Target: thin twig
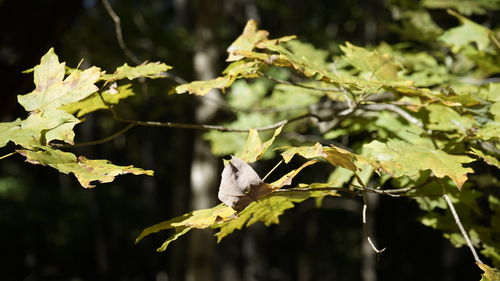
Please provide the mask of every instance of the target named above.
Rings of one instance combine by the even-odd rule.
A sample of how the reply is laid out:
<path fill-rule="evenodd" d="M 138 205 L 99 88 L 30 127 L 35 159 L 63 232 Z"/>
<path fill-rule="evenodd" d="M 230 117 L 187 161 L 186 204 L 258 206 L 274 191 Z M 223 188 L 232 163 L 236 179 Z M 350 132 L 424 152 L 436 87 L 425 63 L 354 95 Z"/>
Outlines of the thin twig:
<path fill-rule="evenodd" d="M 278 166 L 283 163 L 283 160 L 280 160 L 262 179 L 262 181 L 266 181 L 265 180 Z"/>
<path fill-rule="evenodd" d="M 15 151 L 14 152 L 4 155 L 0 157 L 0 160 L 2 160 L 15 154 L 19 152 Z"/>
<path fill-rule="evenodd" d="M 77 147 L 82 147 L 95 145 L 105 143 L 114 139 L 122 135 L 134 127 L 138 125 L 134 124 L 128 124 L 128 125 L 119 131 L 109 136 L 99 140 L 91 141 L 76 143 L 72 145 L 68 144 L 64 144 L 54 143 L 50 145 L 52 146 L 58 147 L 62 148 Z"/>
<path fill-rule="evenodd" d="M 214 130 L 222 132 L 249 132 L 250 130 L 263 131 L 273 130 L 290 123 L 298 121 L 308 117 L 319 118 L 316 115 L 309 113 L 293 118 L 283 120 L 270 125 L 260 127 L 244 129 L 229 128 L 227 127 L 217 125 L 197 124 L 176 123 L 172 122 L 143 121 L 135 120 L 130 120 L 124 119 L 114 115 L 114 119 L 118 121 L 124 122 L 137 125 L 143 126 L 158 127 L 181 128 L 187 129 L 208 130 Z"/>
<path fill-rule="evenodd" d="M 380 254 L 386 250 L 386 248 L 384 248 L 380 250 L 375 246 L 371 238 L 369 233 L 368 228 L 366 217 L 366 214 L 368 206 L 367 197 L 366 192 L 363 192 L 363 206 L 362 219 L 364 232 L 368 242 L 372 248 L 375 253 Z"/>
<path fill-rule="evenodd" d="M 461 234 L 465 240 L 474 258 L 477 263 L 483 263 L 480 259 L 473 245 L 472 244 L 470 239 L 462 224 L 460 219 L 457 213 L 451 200 L 447 194 L 444 194 L 443 197 L 447 203 L 450 210 L 454 218 L 456 223 L 460 230 Z"/>
<path fill-rule="evenodd" d="M 410 123 L 422 128 L 424 127 L 423 123 L 419 120 L 411 115 L 407 112 L 399 107 L 393 104 L 386 104 L 381 103 L 377 104 L 367 104 L 362 106 L 364 109 L 376 111 L 388 110 L 393 112 L 397 114 Z"/>
<path fill-rule="evenodd" d="M 133 62 L 138 65 L 142 63 L 141 62 L 130 50 L 126 45 L 123 36 L 121 26 L 121 22 L 120 18 L 115 12 L 110 4 L 108 0 L 102 0 L 102 2 L 107 12 L 113 21 L 115 25 L 115 30 L 118 43 L 120 47 L 127 57 Z"/>

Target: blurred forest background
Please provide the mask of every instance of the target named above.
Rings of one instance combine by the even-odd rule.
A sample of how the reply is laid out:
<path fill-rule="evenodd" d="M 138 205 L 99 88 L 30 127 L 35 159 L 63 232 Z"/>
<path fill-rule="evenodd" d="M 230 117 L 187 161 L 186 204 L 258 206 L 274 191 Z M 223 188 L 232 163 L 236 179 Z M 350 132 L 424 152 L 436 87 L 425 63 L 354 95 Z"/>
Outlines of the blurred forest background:
<path fill-rule="evenodd" d="M 426 227 L 415 221 L 420 212 L 415 203 L 404 199 L 382 198 L 371 204 L 373 231 L 378 245 L 389 248 L 380 257 L 367 253 L 361 220 L 361 201 L 356 198 L 329 198 L 318 210 L 310 200 L 287 212 L 280 224 L 266 228 L 260 224 L 236 233 L 217 245 L 211 233 L 195 232 L 183 237 L 162 254 L 154 251 L 167 235 L 163 232 L 134 246 L 134 240 L 143 228 L 191 210 L 215 205 L 222 161 L 209 153 L 200 132 L 183 129 L 140 127 L 109 143 L 82 148 L 78 151 L 90 158 L 110 159 L 118 165 L 132 163 L 138 167 L 155 170 L 155 177 L 123 176 L 108 184 L 102 184 L 93 189 L 83 189 L 74 178 L 49 168 L 24 164 L 20 155 L 0 161 L 0 280 L 204 280 L 366 280 L 478 280 L 480 273 L 466 249 L 455 249 L 439 232 Z M 415 6 L 418 1 L 359 0 L 355 1 L 251 0 L 122 0 L 109 2 L 120 17 L 125 42 L 139 61 L 161 61 L 174 66 L 174 79 L 159 79 L 136 84 L 137 95 L 120 107 L 120 111 L 139 120 L 173 121 L 187 123 L 217 123 L 228 116 L 215 94 L 200 99 L 192 96 L 169 96 L 168 91 L 181 80 L 211 79 L 224 68 L 225 49 L 241 32 L 248 19 L 257 19 L 262 29 L 269 30 L 274 37 L 295 34 L 302 40 L 336 53 L 338 44 L 347 41 L 364 46 L 383 42 L 396 43 L 400 38 L 394 27 L 395 8 Z M 97 65 L 110 72 L 125 62 L 136 64 L 136 59 L 127 57 L 117 43 L 114 23 L 100 0 L 55 1 L 0 0 L 0 75 L 2 83 L 0 106 L 0 122 L 11 121 L 25 114 L 15 97 L 33 90 L 32 76 L 20 72 L 36 65 L 43 54 L 53 45 L 61 60 L 74 67 L 84 58 L 82 68 Z M 78 141 L 99 139 L 119 130 L 121 125 L 106 117 L 107 112 L 98 112 L 77 128 Z M 443 10 L 431 10 L 433 18 L 446 28 L 457 22 Z M 489 12 L 473 19 L 479 22 L 494 22 L 495 13 Z M 256 170 L 262 172 L 270 169 L 276 162 L 264 161 Z M 193 177 L 199 170 L 216 176 Z M 301 177 L 314 176 L 310 170 Z"/>

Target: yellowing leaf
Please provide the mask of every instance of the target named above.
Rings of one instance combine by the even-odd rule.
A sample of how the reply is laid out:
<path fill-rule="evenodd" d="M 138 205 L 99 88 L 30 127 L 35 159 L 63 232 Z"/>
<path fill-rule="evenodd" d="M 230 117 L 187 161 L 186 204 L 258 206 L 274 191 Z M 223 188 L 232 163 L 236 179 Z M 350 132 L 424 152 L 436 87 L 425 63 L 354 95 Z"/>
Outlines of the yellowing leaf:
<path fill-rule="evenodd" d="M 244 57 L 234 54 L 235 51 L 252 51 L 256 43 L 267 38 L 269 34 L 266 30 L 257 30 L 257 24 L 255 20 L 249 20 L 246 25 L 244 29 L 242 34 L 228 47 L 227 51 L 229 55 L 226 61 L 230 62 L 231 61 L 236 61 L 241 59 Z"/>
<path fill-rule="evenodd" d="M 85 99 L 61 107 L 61 109 L 71 114 L 77 114 L 77 117 L 80 117 L 97 110 L 109 108 L 102 100 L 109 104 L 117 104 L 121 100 L 134 95 L 134 94 L 131 88 L 131 84 L 125 84 L 127 85 L 120 86 L 113 91 L 110 90 L 103 92 L 100 97 L 97 93 L 90 96 Z"/>
<path fill-rule="evenodd" d="M 270 183 L 270 186 L 274 189 L 278 189 L 286 185 L 290 185 L 292 183 L 292 179 L 303 169 L 306 167 L 316 163 L 318 161 L 316 160 L 309 160 L 300 166 L 299 168 L 295 169 L 288 173 L 283 176 L 279 179 L 274 182 Z"/>
<path fill-rule="evenodd" d="M 113 74 L 106 74 L 102 75 L 101 79 L 110 82 L 126 78 L 130 80 L 142 77 L 149 78 L 160 78 L 162 73 L 167 71 L 172 68 L 172 67 L 160 62 L 151 62 L 143 64 L 133 67 L 129 66 L 127 63 L 117 68 Z"/>
<path fill-rule="evenodd" d="M 282 125 L 281 127 L 277 128 L 274 133 L 272 137 L 267 141 L 263 143 L 261 140 L 257 131 L 253 129 L 249 132 L 247 140 L 241 152 L 237 153 L 235 156 L 248 163 L 254 162 L 261 157 L 273 142 L 276 136 L 279 135 L 283 127 Z"/>
<path fill-rule="evenodd" d="M 245 209 L 239 213 L 237 218 L 220 224 L 214 225 L 214 229 L 218 227 L 219 231 L 216 236 L 219 242 L 226 236 L 238 229 L 250 226 L 255 223 L 261 221 L 267 226 L 279 223 L 279 218 L 286 210 L 294 207 L 294 203 L 299 203 L 309 198 L 320 198 L 326 196 L 337 196 L 334 193 L 322 191 L 284 191 L 282 192 L 276 192 L 271 194 L 266 197 L 252 203 Z"/>
<path fill-rule="evenodd" d="M 202 96 L 207 94 L 211 90 L 215 88 L 219 89 L 223 89 L 230 86 L 231 80 L 229 77 L 220 77 L 211 80 L 203 81 L 194 81 L 190 83 L 177 86 L 175 89 L 176 93 L 180 94 L 183 93 L 188 92 L 188 93 Z"/>
<path fill-rule="evenodd" d="M 117 175 L 131 173 L 136 175 L 143 174 L 153 176 L 153 171 L 149 170 L 145 170 L 131 166 L 117 166 L 112 164 L 107 160 L 91 160 L 81 156 L 77 158 L 73 153 L 65 152 L 44 146 L 35 151 L 27 150 L 16 150 L 22 155 L 26 157 L 26 161 L 33 164 L 46 165 L 56 169 L 65 174 L 73 173 L 83 187 L 88 188 L 95 187 L 90 183 L 97 181 L 103 183 L 112 182 Z"/>
<path fill-rule="evenodd" d="M 158 248 L 157 251 L 164 251 L 170 243 L 193 228 L 204 229 L 221 222 L 235 218 L 235 211 L 231 208 L 223 204 L 220 204 L 212 208 L 197 210 L 191 212 L 167 221 L 162 222 L 144 229 L 134 242 L 137 243 L 145 237 L 153 233 L 168 229 L 174 229 L 175 233 L 166 240 L 161 247 Z"/>
<path fill-rule="evenodd" d="M 286 164 L 287 162 L 288 164 L 295 154 L 298 154 L 302 156 L 307 159 L 318 157 L 326 157 L 326 153 L 323 152 L 323 146 L 319 143 L 317 143 L 313 146 L 289 147 L 282 147 L 287 149 L 281 154 Z"/>
<path fill-rule="evenodd" d="M 83 71 L 75 71 L 63 80 L 64 76 L 64 63 L 60 63 L 57 56 L 52 48 L 42 58 L 40 64 L 34 67 L 34 74 L 36 87 L 34 91 L 28 94 L 18 96 L 19 103 L 28 111 L 35 111 L 33 110 L 43 111 L 49 109 L 56 109 L 61 106 L 83 99 L 90 95 L 99 89 L 93 84 L 98 81 L 100 74 L 100 70 L 96 67 L 92 67 Z"/>
<path fill-rule="evenodd" d="M 416 175 L 420 171 L 431 170 L 437 178 L 442 178 L 448 176 L 460 189 L 467 179 L 467 173 L 471 173 L 474 171 L 470 168 L 464 168 L 462 164 L 474 161 L 472 158 L 462 155 L 451 155 L 441 150 L 437 150 L 431 147 L 423 145 L 412 144 L 399 140 L 391 139 L 386 144 L 375 140 L 368 144 L 364 145 L 368 155 L 379 163 L 381 169 L 395 177 L 408 176 Z"/>
<path fill-rule="evenodd" d="M 23 121 L 20 118 L 12 122 L 4 122 L 0 123 L 0 147 L 4 146 L 10 141 L 11 141 L 19 145 L 27 146 L 28 147 L 39 143 L 40 132 L 36 130 L 26 130 L 21 127 Z"/>
<path fill-rule="evenodd" d="M 313 158 L 319 157 L 323 158 L 329 162 L 333 165 L 339 166 L 348 169 L 352 171 L 357 171 L 358 169 L 354 163 L 360 156 L 338 147 L 332 146 L 328 147 L 324 147 L 319 143 L 317 143 L 313 146 L 293 147 L 289 148 L 281 154 L 285 162 L 287 164 L 296 153 L 308 159 Z"/>
<path fill-rule="evenodd" d="M 369 51 L 364 48 L 353 45 L 346 41 L 346 46 L 340 46 L 344 54 L 343 58 L 353 66 L 359 70 L 371 73 L 374 77 L 380 80 L 385 80 L 389 81 L 398 80 L 398 76 L 397 73 L 401 70 L 401 66 L 395 62 L 388 54 L 381 54 L 376 51 Z"/>
<path fill-rule="evenodd" d="M 496 281 L 500 280 L 500 272 L 495 268 L 489 267 L 488 265 L 480 263 L 475 263 L 483 270 L 482 279 L 479 281 Z"/>

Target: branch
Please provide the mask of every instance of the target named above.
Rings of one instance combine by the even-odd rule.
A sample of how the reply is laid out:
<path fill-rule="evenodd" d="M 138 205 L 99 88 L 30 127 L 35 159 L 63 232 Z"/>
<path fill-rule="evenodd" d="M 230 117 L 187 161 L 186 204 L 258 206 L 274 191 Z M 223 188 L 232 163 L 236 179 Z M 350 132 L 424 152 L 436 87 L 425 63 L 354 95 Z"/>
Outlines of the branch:
<path fill-rule="evenodd" d="M 2 160 L 15 154 L 19 152 L 15 151 L 14 152 L 1 156 L 0 155 L 0 160 Z"/>
<path fill-rule="evenodd" d="M 450 210 L 454 218 L 456 223 L 460 230 L 461 234 L 467 243 L 468 246 L 473 255 L 476 262 L 482 264 L 484 263 L 480 260 L 480 259 L 473 245 L 472 244 L 468 235 L 464 228 L 458 215 L 451 200 L 447 194 L 444 194 L 443 197 L 447 203 Z"/>
<path fill-rule="evenodd" d="M 294 118 L 288 119 L 283 120 L 270 125 L 260 127 L 244 129 L 229 128 L 227 127 L 217 125 L 197 124 L 178 123 L 170 122 L 144 121 L 132 120 L 124 119 L 119 117 L 114 114 L 114 119 L 118 121 L 137 125 L 141 126 L 158 127 L 181 128 L 187 129 L 208 130 L 214 130 L 222 132 L 248 132 L 252 129 L 258 131 L 267 131 L 276 129 L 287 124 L 301 120 L 305 118 L 311 117 L 319 119 L 316 115 L 309 113 Z"/>
<path fill-rule="evenodd" d="M 389 110 L 397 114 L 410 123 L 415 125 L 421 128 L 425 127 L 424 126 L 422 122 L 404 110 L 397 106 L 393 104 L 386 104 L 381 103 L 377 104 L 369 104 L 361 106 L 365 109 L 375 111 Z"/>
<path fill-rule="evenodd" d="M 128 48 L 125 43 L 122 32 L 121 26 L 121 22 L 120 18 L 115 12 L 110 4 L 108 0 L 102 0 L 102 2 L 107 12 L 113 21 L 115 25 L 115 30 L 118 43 L 120 47 L 127 57 L 133 62 L 138 65 L 142 63 L 141 62 Z"/>
<path fill-rule="evenodd" d="M 386 250 L 386 248 L 384 248 L 380 250 L 375 246 L 371 238 L 369 233 L 368 228 L 366 217 L 366 214 L 368 206 L 368 202 L 366 194 L 366 192 L 363 192 L 363 206 L 362 219 L 364 232 L 368 242 L 372 248 L 375 253 L 380 254 Z"/>
<path fill-rule="evenodd" d="M 62 148 L 77 147 L 82 147 L 95 145 L 105 143 L 114 139 L 122 135 L 129 130 L 136 126 L 136 124 L 130 124 L 125 127 L 119 131 L 109 136 L 99 140 L 91 141 L 86 142 L 76 143 L 72 145 L 70 144 L 52 143 L 49 145 L 56 147 Z"/>

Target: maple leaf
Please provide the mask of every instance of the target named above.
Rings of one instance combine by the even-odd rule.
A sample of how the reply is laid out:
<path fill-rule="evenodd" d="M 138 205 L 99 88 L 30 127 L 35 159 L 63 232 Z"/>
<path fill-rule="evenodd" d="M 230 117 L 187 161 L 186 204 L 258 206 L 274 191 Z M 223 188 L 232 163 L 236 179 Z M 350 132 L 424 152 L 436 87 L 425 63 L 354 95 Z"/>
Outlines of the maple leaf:
<path fill-rule="evenodd" d="M 262 156 L 270 146 L 273 142 L 277 135 L 279 135 L 283 127 L 283 126 L 277 128 L 274 133 L 272 137 L 267 141 L 263 143 L 259 136 L 258 132 L 252 128 L 250 131 L 247 140 L 243 148 L 240 152 L 236 154 L 236 158 L 237 157 L 246 162 L 250 163 L 254 162 Z"/>
<path fill-rule="evenodd" d="M 113 74 L 106 74 L 102 75 L 101 79 L 110 82 L 126 78 L 131 80 L 143 77 L 152 79 L 157 78 L 162 78 L 161 74 L 167 71 L 172 68 L 172 67 L 160 62 L 149 62 L 134 67 L 130 66 L 126 63 L 123 65 L 117 68 Z"/>
<path fill-rule="evenodd" d="M 448 175 L 459 189 L 464 183 L 467 179 L 467 173 L 471 173 L 474 171 L 470 168 L 465 168 L 461 165 L 475 160 L 465 155 L 451 155 L 441 150 L 437 150 L 429 146 L 414 144 L 399 140 L 394 139 L 390 139 L 387 143 L 383 143 L 376 140 L 364 145 L 364 149 L 367 149 L 367 153 L 380 164 L 379 168 L 385 171 L 395 177 L 410 176 L 415 175 L 421 171 L 431 170 L 437 178 L 442 178 Z"/>
<path fill-rule="evenodd" d="M 141 239 L 153 233 L 168 229 L 174 229 L 175 233 L 166 240 L 156 251 L 164 251 L 170 243 L 189 231 L 194 228 L 203 229 L 211 226 L 216 223 L 231 219 L 235 216 L 235 211 L 231 208 L 223 204 L 220 204 L 212 208 L 199 210 L 196 210 L 178 217 L 159 223 L 144 229 L 136 239 L 135 243 L 138 243 Z"/>
<path fill-rule="evenodd" d="M 93 188 L 92 182 L 97 181 L 104 183 L 113 181 L 116 176 L 129 173 L 137 175 L 142 174 L 153 176 L 153 171 L 149 170 L 145 170 L 131 166 L 119 166 L 112 164 L 107 160 L 92 160 L 81 156 L 77 158 L 73 153 L 65 152 L 49 147 L 41 146 L 35 151 L 23 149 L 17 150 L 18 153 L 26 157 L 26 161 L 33 164 L 46 165 L 56 169 L 65 174 L 73 173 L 84 188 Z"/>
<path fill-rule="evenodd" d="M 65 69 L 65 63 L 59 63 L 58 57 L 54 52 L 53 47 L 41 58 L 40 64 L 34 67 L 34 80 L 36 87 L 34 91 L 28 94 L 18 96 L 19 103 L 28 111 L 42 111 L 50 109 L 56 109 L 62 106 L 85 98 L 98 90 L 94 83 L 97 82 L 101 74 L 100 69 L 96 67 L 92 67 L 83 71 L 74 71 L 64 79 Z"/>
<path fill-rule="evenodd" d="M 121 100 L 134 95 L 134 93 L 131 88 L 131 84 L 128 84 L 117 87 L 116 90 L 114 87 L 109 89 L 105 91 L 100 95 L 96 93 L 82 100 L 72 103 L 66 105 L 60 108 L 71 114 L 78 114 L 75 116 L 80 117 L 97 110 L 103 109 L 107 109 L 109 104 L 118 104 L 120 100 Z"/>
<path fill-rule="evenodd" d="M 470 20 L 453 11 L 448 10 L 449 13 L 459 19 L 461 26 L 457 27 L 451 29 L 442 34 L 438 39 L 443 42 L 451 46 L 452 46 L 452 52 L 456 53 L 460 51 L 463 47 L 473 42 L 475 43 L 479 51 L 485 51 L 490 43 L 490 36 L 496 36 L 489 29 Z"/>

